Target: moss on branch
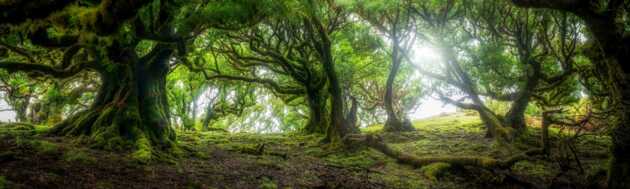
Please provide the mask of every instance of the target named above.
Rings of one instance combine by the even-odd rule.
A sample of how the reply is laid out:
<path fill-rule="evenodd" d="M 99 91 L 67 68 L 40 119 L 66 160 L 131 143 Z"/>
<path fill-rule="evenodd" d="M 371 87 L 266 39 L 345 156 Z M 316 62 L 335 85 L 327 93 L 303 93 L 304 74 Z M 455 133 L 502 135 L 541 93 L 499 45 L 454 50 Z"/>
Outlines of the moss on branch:
<path fill-rule="evenodd" d="M 542 149 L 535 149 L 517 154 L 506 159 L 502 160 L 490 157 L 474 156 L 446 156 L 424 157 L 420 157 L 393 149 L 383 142 L 381 137 L 374 135 L 368 135 L 354 134 L 345 137 L 344 141 L 349 144 L 355 144 L 350 146 L 364 145 L 377 150 L 386 155 L 397 160 L 398 162 L 416 167 L 421 167 L 436 163 L 447 163 L 454 166 L 472 166 L 489 169 L 498 168 L 504 169 L 510 167 L 517 162 L 528 158 L 533 155 L 542 153 Z"/>

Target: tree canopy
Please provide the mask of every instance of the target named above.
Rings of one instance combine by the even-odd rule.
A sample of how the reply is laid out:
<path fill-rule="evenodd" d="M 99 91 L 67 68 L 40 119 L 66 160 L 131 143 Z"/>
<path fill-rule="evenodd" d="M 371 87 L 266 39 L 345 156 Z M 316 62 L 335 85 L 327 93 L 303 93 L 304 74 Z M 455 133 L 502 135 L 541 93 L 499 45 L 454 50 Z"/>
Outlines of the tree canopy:
<path fill-rule="evenodd" d="M 446 162 L 454 165 L 504 168 L 530 156 L 550 153 L 548 129 L 554 126 L 569 126 L 575 131 L 610 136 L 612 142 L 607 184 L 609 188 L 630 188 L 630 111 L 630 70 L 624 65 L 630 58 L 629 2 L 621 0 L 489 0 L 469 1 L 447 0 L 285 0 L 106 0 L 10 1 L 0 2 L 0 95 L 10 108 L 3 111 L 14 111 L 18 122 L 53 126 L 46 134 L 77 139 L 96 149 L 129 152 L 134 157 L 145 162 L 175 158 L 190 150 L 178 141 L 179 132 L 216 132 L 298 133 L 318 136 L 319 144 L 349 150 L 358 146 L 368 146 L 403 163 L 421 167 L 436 162 Z M 530 133 L 533 120 L 539 119 L 543 134 L 542 147 L 528 150 L 504 160 L 473 157 L 420 158 L 392 148 L 363 129 L 376 124 L 383 124 L 383 132 L 402 136 L 408 132 L 417 132 L 411 116 L 427 99 L 432 99 L 479 117 L 486 136 L 501 145 L 513 146 Z M 430 62 L 419 59 L 420 48 L 432 48 L 438 60 Z"/>

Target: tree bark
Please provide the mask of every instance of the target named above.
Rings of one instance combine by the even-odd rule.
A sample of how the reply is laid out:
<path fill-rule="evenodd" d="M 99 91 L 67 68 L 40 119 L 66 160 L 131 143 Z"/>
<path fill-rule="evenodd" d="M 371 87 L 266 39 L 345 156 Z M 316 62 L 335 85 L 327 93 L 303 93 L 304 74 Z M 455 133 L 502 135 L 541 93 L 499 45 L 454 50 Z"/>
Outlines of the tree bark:
<path fill-rule="evenodd" d="M 544 111 L 542 114 L 542 122 L 541 126 L 542 132 L 541 137 L 542 145 L 542 149 L 544 153 L 544 154 L 548 155 L 550 154 L 550 150 L 549 131 L 549 127 L 551 124 L 551 112 L 547 111 Z"/>
<path fill-rule="evenodd" d="M 509 110 L 506 114 L 503 125 L 510 127 L 515 130 L 514 134 L 518 135 L 523 133 L 526 129 L 525 112 L 532 96 L 540 80 L 542 73 L 540 62 L 530 61 L 531 70 L 531 74 L 528 74 L 528 77 L 524 87 L 520 91 L 514 102 L 513 101 Z"/>
<path fill-rule="evenodd" d="M 26 98 L 19 101 L 15 107 L 16 118 L 18 122 L 29 122 L 30 120 L 28 119 L 27 112 L 28 107 L 30 104 L 30 97 L 24 97 Z"/>
<path fill-rule="evenodd" d="M 326 136 L 322 142 L 326 142 L 336 144 L 343 144 L 342 138 L 349 133 L 349 128 L 345 125 L 344 112 L 344 101 L 340 83 L 336 73 L 332 51 L 332 43 L 328 35 L 328 32 L 320 20 L 315 15 L 311 15 L 311 17 L 305 20 L 305 24 L 307 24 L 307 30 L 309 30 L 311 39 L 314 46 L 317 51 L 319 59 L 322 64 L 328 83 L 327 89 L 331 99 L 331 121 L 329 126 L 326 131 Z"/>
<path fill-rule="evenodd" d="M 606 61 L 610 63 L 614 61 L 615 65 L 610 65 L 609 71 L 611 74 L 612 79 L 610 81 L 613 88 L 613 97 L 619 105 L 619 119 L 616 125 L 614 125 L 611 133 L 612 141 L 612 149 L 611 147 L 612 157 L 610 163 L 608 179 L 608 188 L 630 188 L 630 161 L 630 70 L 628 70 L 627 66 L 621 68 L 621 60 L 628 60 L 625 59 Z M 630 53 L 627 50 L 626 53 Z"/>
<path fill-rule="evenodd" d="M 385 108 L 387 112 L 388 117 L 386 122 L 384 126 L 384 131 L 388 132 L 392 132 L 411 131 L 416 130 L 409 124 L 403 124 L 403 122 L 394 109 L 393 102 L 393 89 L 396 76 L 398 73 L 400 68 L 402 56 L 400 54 L 399 40 L 395 34 L 392 38 L 392 66 L 388 78 L 386 82 L 386 90 L 384 98 L 384 102 Z"/>
<path fill-rule="evenodd" d="M 347 113 L 345 118 L 346 124 L 346 125 L 349 129 L 349 133 L 360 133 L 357 116 L 358 110 L 358 102 L 355 97 L 351 96 L 350 98 L 351 102 L 351 107 L 349 111 Z"/>
<path fill-rule="evenodd" d="M 584 20 L 587 26 L 594 37 L 594 41 L 598 46 L 592 49 L 593 53 L 589 55 L 591 60 L 600 71 L 606 82 L 606 86 L 610 89 L 613 99 L 618 107 L 617 112 L 618 119 L 611 132 L 612 142 L 611 152 L 612 156 L 609 166 L 608 181 L 608 188 L 615 189 L 630 188 L 630 153 L 630 68 L 623 63 L 629 61 L 630 55 L 630 38 L 626 33 L 625 25 L 617 21 L 622 19 L 616 17 L 623 15 L 621 11 L 628 11 L 623 8 L 625 1 L 612 1 L 608 2 L 606 9 L 602 11 L 589 1 L 563 0 L 511 0 L 515 5 L 530 8 L 546 8 L 564 11 L 572 13 Z"/>
<path fill-rule="evenodd" d="M 364 145 L 372 148 L 382 153 L 387 156 L 395 159 L 400 163 L 410 165 L 416 167 L 422 167 L 434 163 L 442 162 L 457 166 L 473 166 L 483 168 L 496 168 L 507 169 L 511 167 L 516 163 L 522 160 L 526 160 L 530 157 L 541 153 L 542 149 L 533 149 L 519 153 L 502 160 L 490 157 L 478 156 L 452 156 L 430 157 L 420 157 L 404 152 L 392 148 L 387 145 L 380 136 L 374 135 L 359 135 L 351 134 L 345 139 L 350 143 L 354 144 L 354 146 Z"/>
<path fill-rule="evenodd" d="M 309 116 L 308 123 L 305 128 L 305 132 L 309 134 L 318 133 L 322 134 L 326 132 L 326 128 L 329 124 L 329 118 L 327 113 L 326 102 L 326 98 L 320 89 L 307 89 L 307 98 L 309 110 Z"/>
<path fill-rule="evenodd" d="M 210 120 L 211 122 L 212 118 L 213 120 L 215 115 L 213 111 L 214 110 L 213 105 L 214 102 L 210 101 L 212 102 L 209 102 L 206 108 L 205 116 L 203 120 L 203 130 L 207 131 L 208 129 L 209 131 Z"/>
<path fill-rule="evenodd" d="M 479 114 L 482 121 L 486 127 L 486 133 L 485 137 L 490 138 L 501 137 L 501 139 L 511 140 L 510 131 L 507 127 L 506 129 L 495 113 L 490 110 L 485 104 L 481 98 L 475 84 L 468 73 L 461 66 L 457 60 L 455 53 L 452 48 L 448 47 L 443 47 L 440 49 L 445 53 L 445 57 L 447 61 L 447 68 L 456 74 L 458 79 L 460 83 L 457 87 L 467 94 L 472 102 L 473 105 L 470 107 L 463 107 L 467 108 L 476 110 Z M 460 104 L 459 107 L 462 107 Z"/>
<path fill-rule="evenodd" d="M 110 56 L 113 62 L 106 64 L 102 69 L 98 69 L 102 83 L 101 87 L 94 102 L 88 110 L 78 113 L 58 124 L 51 132 L 57 135 L 86 136 L 90 139 L 94 147 L 109 149 L 127 149 L 132 146 L 137 152 L 133 153 L 141 158 L 151 158 L 157 152 L 174 147 L 175 134 L 170 125 L 170 116 L 165 89 L 165 82 L 169 67 L 168 64 L 173 50 L 157 46 L 154 52 L 139 60 L 133 49 L 114 53 L 118 57 Z"/>
<path fill-rule="evenodd" d="M 326 50 L 324 50 L 323 57 L 323 65 L 325 71 L 328 78 L 328 91 L 331 96 L 331 122 L 326 132 L 326 137 L 325 141 L 333 143 L 343 142 L 340 139 L 348 133 L 345 122 L 343 114 L 344 106 L 344 101 L 342 95 L 342 93 L 335 69 L 333 59 L 331 54 L 330 43 L 328 45 L 324 45 Z"/>

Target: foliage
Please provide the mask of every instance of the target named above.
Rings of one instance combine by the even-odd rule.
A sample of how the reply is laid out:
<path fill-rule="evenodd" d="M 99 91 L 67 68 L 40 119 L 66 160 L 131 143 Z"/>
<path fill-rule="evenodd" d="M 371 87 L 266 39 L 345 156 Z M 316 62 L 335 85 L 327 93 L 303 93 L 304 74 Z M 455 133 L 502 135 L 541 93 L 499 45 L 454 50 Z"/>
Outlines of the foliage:
<path fill-rule="evenodd" d="M 0 2 L 0 102 L 8 104 L 0 112 L 13 112 L 17 115 L 7 124 L 1 123 L 0 138 L 8 138 L 15 149 L 43 156 L 60 155 L 68 163 L 94 164 L 98 158 L 87 155 L 94 149 L 128 153 L 124 157 L 145 164 L 160 160 L 173 161 L 189 152 L 201 158 L 216 158 L 202 151 L 214 147 L 239 153 L 288 159 L 290 149 L 303 150 L 306 154 L 320 157 L 327 165 L 365 169 L 387 164 L 384 169 L 399 169 L 388 156 L 423 168 L 418 172 L 406 170 L 400 175 L 423 176 L 433 182 L 452 176 L 444 172 L 461 171 L 461 165 L 476 165 L 481 176 L 477 180 L 499 183 L 512 178 L 487 169 L 512 153 L 544 148 L 548 160 L 556 160 L 557 165 L 541 159 L 516 163 L 512 171 L 539 178 L 560 177 L 575 163 L 584 174 L 578 154 L 588 157 L 607 152 L 601 146 L 613 146 L 609 178 L 610 188 L 628 188 L 630 182 L 618 179 L 628 177 L 630 146 L 630 98 L 628 72 L 623 65 L 630 53 L 628 2 L 615 0 L 607 1 L 480 0 L 476 1 L 345 0 L 224 0 L 216 1 L 194 0 L 78 0 L 22 2 L 8 0 Z M 458 113 L 411 122 L 406 114 L 417 110 L 426 98 L 436 98 L 458 108 Z M 56 141 L 32 139 L 42 136 L 73 137 L 92 149 L 66 149 Z M 261 189 L 282 187 L 283 179 L 258 175 Z M 268 157 L 255 161 L 261 165 L 283 167 Z M 434 60 L 423 59 L 424 48 L 435 49 Z M 356 136 L 372 143 L 362 146 L 351 143 Z M 381 177 L 386 183 L 397 179 L 389 175 Z M 409 187 L 415 183 L 408 182 L 397 187 Z M 452 155 L 442 158 L 434 155 Z"/>

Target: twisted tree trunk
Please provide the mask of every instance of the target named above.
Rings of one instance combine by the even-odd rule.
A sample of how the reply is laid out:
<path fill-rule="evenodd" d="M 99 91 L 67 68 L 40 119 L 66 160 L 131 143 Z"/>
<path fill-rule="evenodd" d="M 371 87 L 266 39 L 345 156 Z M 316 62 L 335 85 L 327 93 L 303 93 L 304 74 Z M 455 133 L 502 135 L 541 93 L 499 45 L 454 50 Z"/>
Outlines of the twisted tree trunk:
<path fill-rule="evenodd" d="M 532 69 L 532 74 L 528 76 L 527 80 L 524 87 L 518 94 L 515 100 L 512 104 L 509 110 L 506 114 L 503 124 L 515 130 L 514 134 L 518 135 L 523 133 L 526 129 L 525 112 L 532 96 L 533 95 L 542 75 L 542 70 L 540 63 L 535 61 L 530 61 L 531 71 Z"/>
<path fill-rule="evenodd" d="M 626 64 L 630 57 L 630 38 L 627 34 L 626 26 L 618 20 L 624 20 L 621 16 L 626 15 L 628 10 L 624 6 L 624 1 L 609 1 L 603 11 L 598 5 L 589 1 L 545 0 L 510 0 L 517 6 L 532 8 L 545 8 L 558 10 L 572 13 L 584 20 L 594 38 L 594 43 L 597 44 L 591 51 L 590 57 L 591 61 L 595 64 L 606 83 L 605 84 L 611 92 L 611 95 L 617 106 L 617 115 L 618 119 L 611 132 L 612 142 L 612 157 L 609 164 L 608 187 L 613 189 L 622 188 L 630 188 L 630 153 L 630 68 Z"/>
<path fill-rule="evenodd" d="M 101 87 L 93 104 L 88 110 L 76 114 L 56 125 L 51 132 L 58 135 L 85 136 L 90 139 L 94 146 L 106 149 L 125 149 L 132 147 L 137 152 L 133 154 L 139 158 L 150 158 L 157 152 L 174 147 L 175 134 L 170 125 L 170 116 L 165 89 L 165 81 L 168 70 L 168 63 L 172 53 L 170 49 L 164 48 L 155 50 L 149 56 L 138 59 L 133 50 L 123 51 L 121 55 L 117 53 L 120 57 L 111 57 L 114 62 L 104 65 L 103 69 L 98 69 L 102 82 Z"/>
<path fill-rule="evenodd" d="M 384 98 L 384 105 L 388 115 L 387 120 L 384 126 L 384 131 L 388 132 L 392 132 L 411 131 L 415 130 L 410 123 L 403 122 L 399 116 L 394 109 L 393 100 L 394 95 L 393 93 L 393 89 L 396 76 L 398 74 L 401 64 L 402 55 L 400 53 L 399 40 L 395 35 L 392 40 L 393 45 L 392 46 L 392 66 L 388 78 L 386 82 L 386 92 Z"/>
<path fill-rule="evenodd" d="M 326 128 L 329 124 L 329 117 L 327 113 L 326 102 L 326 98 L 322 91 L 318 89 L 307 89 L 307 98 L 309 110 L 309 116 L 308 123 L 305 128 L 305 132 L 310 134 L 315 133 L 325 133 Z"/>

